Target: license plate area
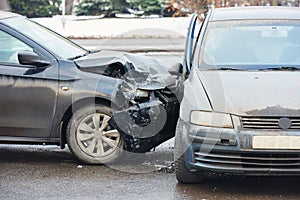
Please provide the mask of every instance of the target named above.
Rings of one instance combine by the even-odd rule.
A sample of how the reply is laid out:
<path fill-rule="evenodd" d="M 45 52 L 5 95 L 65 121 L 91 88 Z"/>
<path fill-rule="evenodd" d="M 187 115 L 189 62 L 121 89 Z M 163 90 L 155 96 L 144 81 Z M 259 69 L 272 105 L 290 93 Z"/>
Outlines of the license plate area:
<path fill-rule="evenodd" d="M 269 149 L 288 150 L 300 150 L 300 136 L 253 136 L 252 141 L 252 148 L 255 149 Z"/>

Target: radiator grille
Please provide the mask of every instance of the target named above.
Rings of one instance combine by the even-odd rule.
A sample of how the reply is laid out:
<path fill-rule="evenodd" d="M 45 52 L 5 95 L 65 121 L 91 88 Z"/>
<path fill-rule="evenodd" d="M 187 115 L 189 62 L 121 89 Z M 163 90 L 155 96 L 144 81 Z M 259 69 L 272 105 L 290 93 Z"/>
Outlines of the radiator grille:
<path fill-rule="evenodd" d="M 242 117 L 241 120 L 243 129 L 255 129 L 280 130 L 279 121 L 282 117 Z M 300 130 L 300 117 L 284 117 L 290 119 L 291 123 L 291 125 L 289 128 L 289 129 L 294 130 Z"/>
<path fill-rule="evenodd" d="M 249 153 L 225 153 L 217 152 L 203 153 L 200 151 L 195 151 L 194 153 L 195 163 L 204 164 L 208 166 L 215 167 L 240 168 L 247 169 L 256 168 L 291 169 L 300 169 L 300 155 L 295 153 L 296 154 L 274 154 L 276 153 L 271 154 Z"/>

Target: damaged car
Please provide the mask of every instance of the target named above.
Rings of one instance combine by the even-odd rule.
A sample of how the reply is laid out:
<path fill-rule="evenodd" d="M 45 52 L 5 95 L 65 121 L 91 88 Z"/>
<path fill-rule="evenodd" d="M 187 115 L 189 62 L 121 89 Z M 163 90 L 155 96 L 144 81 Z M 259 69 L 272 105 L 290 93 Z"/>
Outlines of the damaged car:
<path fill-rule="evenodd" d="M 16 14 L 5 12 L 0 12 L 0 118 L 0 143 L 29 144 L 51 144 L 60 145 L 63 149 L 67 143 L 72 153 L 81 161 L 92 164 L 105 164 L 113 162 L 122 157 L 126 152 L 143 153 L 148 151 L 174 136 L 179 111 L 178 86 L 179 82 L 174 73 L 170 74 L 165 66 L 154 58 L 138 56 L 130 53 L 111 51 L 88 51 L 56 33 L 26 18 Z"/>
<path fill-rule="evenodd" d="M 184 91 L 175 139 L 175 170 L 178 183 L 199 183 L 212 174 L 257 175 L 300 175 L 300 94 L 299 90 L 300 84 L 300 9 L 284 7 L 241 7 L 239 8 L 226 8 L 212 9 L 207 13 L 202 24 L 196 13 L 192 18 L 188 33 L 185 54 L 184 74 L 187 78 L 184 83 Z M 200 30 L 194 28 L 201 24 Z"/>

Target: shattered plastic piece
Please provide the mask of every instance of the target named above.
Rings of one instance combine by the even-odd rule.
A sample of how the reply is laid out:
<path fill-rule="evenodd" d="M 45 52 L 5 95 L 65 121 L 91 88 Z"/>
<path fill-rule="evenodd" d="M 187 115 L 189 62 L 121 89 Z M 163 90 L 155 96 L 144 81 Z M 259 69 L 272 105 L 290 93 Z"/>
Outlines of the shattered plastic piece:
<path fill-rule="evenodd" d="M 155 165 L 156 171 L 171 173 L 173 173 L 175 169 L 174 166 L 174 162 L 167 161 L 165 165 Z"/>

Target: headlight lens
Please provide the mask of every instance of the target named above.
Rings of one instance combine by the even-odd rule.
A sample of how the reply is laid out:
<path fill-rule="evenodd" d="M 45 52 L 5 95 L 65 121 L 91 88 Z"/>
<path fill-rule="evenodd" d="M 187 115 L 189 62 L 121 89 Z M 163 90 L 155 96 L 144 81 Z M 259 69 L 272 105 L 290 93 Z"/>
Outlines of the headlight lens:
<path fill-rule="evenodd" d="M 195 124 L 203 126 L 212 127 L 229 128 L 233 128 L 233 124 L 231 118 L 231 117 L 229 114 L 213 112 L 199 111 L 192 111 L 190 115 L 190 122 L 193 124 Z"/>
<path fill-rule="evenodd" d="M 135 97 L 141 98 L 145 98 L 149 97 L 149 91 L 148 91 L 137 89 L 135 95 Z"/>

